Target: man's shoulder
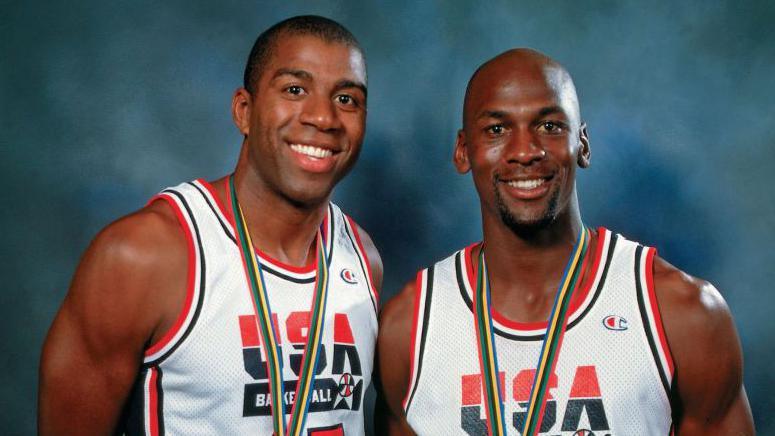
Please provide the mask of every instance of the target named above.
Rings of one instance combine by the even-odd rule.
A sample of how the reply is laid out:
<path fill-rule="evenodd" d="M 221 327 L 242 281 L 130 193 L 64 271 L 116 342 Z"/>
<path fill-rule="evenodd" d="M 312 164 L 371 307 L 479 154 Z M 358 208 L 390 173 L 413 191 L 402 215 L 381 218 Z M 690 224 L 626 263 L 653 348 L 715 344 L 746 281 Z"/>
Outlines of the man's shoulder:
<path fill-rule="evenodd" d="M 653 284 L 665 333 L 672 358 L 677 371 L 685 386 L 711 377 L 718 368 L 714 368 L 712 362 L 717 352 L 722 351 L 723 359 L 716 358 L 716 363 L 731 367 L 739 367 L 741 360 L 741 352 L 732 314 L 721 293 L 714 285 L 707 281 L 690 275 L 655 255 L 653 270 Z"/>
<path fill-rule="evenodd" d="M 104 228 L 96 237 L 94 243 L 90 249 L 96 249 L 103 254 L 115 257 L 116 260 L 132 262 L 157 255 L 176 248 L 184 248 L 182 234 L 179 230 L 180 223 L 173 210 L 165 202 L 156 200 L 136 211 L 118 219 Z"/>
<path fill-rule="evenodd" d="M 684 314 L 680 318 L 685 318 L 685 322 L 700 327 L 720 316 L 728 316 L 729 310 L 719 290 L 712 284 L 706 280 L 691 275 L 674 266 L 662 258 L 655 255 L 653 268 L 654 290 L 657 296 L 661 310 Z"/>
<path fill-rule="evenodd" d="M 188 254 L 187 242 L 179 221 L 171 207 L 163 201 L 154 201 L 141 209 L 120 218 L 107 226 L 95 237 L 82 259 L 72 290 L 76 292 L 85 288 L 92 292 L 97 291 L 103 294 L 129 292 L 121 298 L 144 298 L 146 293 L 158 292 L 158 287 L 153 285 L 167 283 L 179 271 L 185 272 Z"/>

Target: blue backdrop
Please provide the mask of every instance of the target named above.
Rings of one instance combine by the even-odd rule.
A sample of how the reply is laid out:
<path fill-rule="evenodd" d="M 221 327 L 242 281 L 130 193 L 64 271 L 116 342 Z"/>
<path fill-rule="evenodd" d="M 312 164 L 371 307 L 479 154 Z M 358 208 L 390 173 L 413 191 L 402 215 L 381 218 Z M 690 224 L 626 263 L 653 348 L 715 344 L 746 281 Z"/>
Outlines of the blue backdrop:
<path fill-rule="evenodd" d="M 245 59 L 256 35 L 277 20 L 303 13 L 322 14 L 343 22 L 363 42 L 369 66 L 369 117 L 364 150 L 355 171 L 337 188 L 336 201 L 369 231 L 383 255 L 386 272 L 383 299 L 387 299 L 421 267 L 480 237 L 478 202 L 469 176 L 456 175 L 450 161 L 466 81 L 479 63 L 508 48 L 526 45 L 543 51 L 565 64 L 575 79 L 592 143 L 592 167 L 580 174 L 579 188 L 583 215 L 588 226 L 602 225 L 658 248 L 662 256 L 689 273 L 711 280 L 722 291 L 735 317 L 745 352 L 745 380 L 760 435 L 775 434 L 773 373 L 765 366 L 775 358 L 773 315 L 775 198 L 772 194 L 775 118 L 775 9 L 766 2 L 487 2 L 313 2 L 195 2 L 176 0 L 164 2 L 83 0 L 66 2 L 2 2 L 0 18 L 0 172 L 5 191 L 0 242 L 4 282 L 0 297 L 2 338 L 0 427 L 4 434 L 32 434 L 35 428 L 37 369 L 41 344 L 82 252 L 98 230 L 117 217 L 138 208 L 160 188 L 197 177 L 216 178 L 233 169 L 241 139 L 231 122 L 229 108 L 232 91 L 240 84 Z"/>

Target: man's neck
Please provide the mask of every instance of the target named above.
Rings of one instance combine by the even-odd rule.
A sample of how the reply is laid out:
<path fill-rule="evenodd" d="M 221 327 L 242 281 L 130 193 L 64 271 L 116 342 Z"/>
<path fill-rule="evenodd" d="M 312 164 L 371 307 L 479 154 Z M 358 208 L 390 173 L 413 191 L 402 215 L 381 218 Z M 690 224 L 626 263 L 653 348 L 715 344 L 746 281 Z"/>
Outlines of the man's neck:
<path fill-rule="evenodd" d="M 268 189 L 255 173 L 238 166 L 233 176 L 238 200 L 248 228 L 254 247 L 278 261 L 295 266 L 304 266 L 313 262 L 315 257 L 315 237 L 318 229 L 325 217 L 327 209 L 327 201 L 315 206 L 300 207 Z M 226 192 L 229 188 L 228 177 L 216 182 L 218 191 L 224 194 L 222 198 L 226 200 Z M 226 207 L 231 208 L 231 204 L 226 202 Z"/>
<path fill-rule="evenodd" d="M 571 207 L 569 213 L 560 216 L 552 223 L 542 228 L 518 234 L 501 222 L 499 217 L 484 217 L 484 247 L 493 304 L 496 309 L 509 319 L 521 322 L 538 322 L 547 320 L 560 281 L 579 234 L 583 227 L 578 209 Z M 478 249 L 472 254 L 478 256 Z"/>

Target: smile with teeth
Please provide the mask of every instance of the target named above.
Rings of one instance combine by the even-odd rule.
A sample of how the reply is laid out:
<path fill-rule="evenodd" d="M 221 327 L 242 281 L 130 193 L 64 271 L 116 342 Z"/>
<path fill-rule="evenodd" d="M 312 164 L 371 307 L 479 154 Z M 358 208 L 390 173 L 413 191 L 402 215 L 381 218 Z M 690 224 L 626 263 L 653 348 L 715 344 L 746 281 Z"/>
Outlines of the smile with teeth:
<path fill-rule="evenodd" d="M 511 187 L 524 190 L 529 190 L 534 189 L 544 184 L 546 180 L 542 178 L 537 179 L 521 180 L 511 180 L 506 183 Z"/>
<path fill-rule="evenodd" d="M 318 159 L 322 159 L 333 155 L 332 151 L 328 149 L 307 145 L 300 144 L 290 144 L 290 148 L 295 152 L 313 158 Z"/>

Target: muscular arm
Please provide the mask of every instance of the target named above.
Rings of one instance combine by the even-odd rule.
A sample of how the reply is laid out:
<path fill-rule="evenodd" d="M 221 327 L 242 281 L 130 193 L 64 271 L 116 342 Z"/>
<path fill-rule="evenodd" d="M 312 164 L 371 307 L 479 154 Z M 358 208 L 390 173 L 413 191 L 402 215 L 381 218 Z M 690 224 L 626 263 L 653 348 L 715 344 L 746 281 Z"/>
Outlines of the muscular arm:
<path fill-rule="evenodd" d="M 48 333 L 42 352 L 40 371 L 38 427 L 40 434 L 108 434 L 114 431 L 141 364 L 145 348 L 169 329 L 185 298 L 186 258 L 186 242 L 174 215 L 168 206 L 158 201 L 150 206 L 110 225 L 98 235 L 85 254 L 77 270 L 69 291 Z"/>
<path fill-rule="evenodd" d="M 656 258 L 654 265 L 654 284 L 666 334 L 675 365 L 674 393 L 673 404 L 677 435 L 705 435 L 709 434 L 746 435 L 754 434 L 753 420 L 742 380 L 742 350 L 730 311 L 721 295 L 711 284 L 687 275 L 661 259 Z"/>
<path fill-rule="evenodd" d="M 377 393 L 377 399 L 375 409 L 375 428 L 378 434 L 395 436 L 400 435 L 414 435 L 405 418 L 402 403 L 407 391 L 409 382 L 412 323 L 414 308 L 415 282 L 413 281 L 405 286 L 402 291 L 387 303 L 381 312 L 379 322 L 380 326 L 377 349 L 377 370 L 378 374 Z"/>

